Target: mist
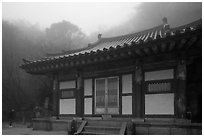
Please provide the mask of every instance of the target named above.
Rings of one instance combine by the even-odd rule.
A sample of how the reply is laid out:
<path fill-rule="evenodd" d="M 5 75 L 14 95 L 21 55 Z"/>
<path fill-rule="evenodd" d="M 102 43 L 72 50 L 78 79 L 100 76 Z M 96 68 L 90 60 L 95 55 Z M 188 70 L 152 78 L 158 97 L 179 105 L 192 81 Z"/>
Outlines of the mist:
<path fill-rule="evenodd" d="M 98 33 L 102 33 L 104 37 L 108 37 L 113 36 L 122 35 L 130 33 L 136 32 L 154 27 L 159 25 L 162 24 L 162 19 L 163 17 L 167 17 L 170 27 L 175 27 L 189 23 L 201 18 L 202 18 L 202 3 L 200 2 L 190 2 L 192 3 L 186 2 L 178 2 L 174 3 L 164 2 L 158 2 L 150 3 L 147 2 L 140 4 L 140 6 L 135 7 L 135 14 L 127 21 L 121 25 L 116 26 L 111 28 L 111 29 L 100 32 L 94 32 L 96 33 L 91 35 L 95 35 Z"/>
<path fill-rule="evenodd" d="M 8 110 L 12 108 L 17 108 L 20 113 L 22 109 L 29 112 L 34 105 L 43 105 L 44 98 L 51 95 L 51 86 L 49 82 L 46 78 L 40 78 L 32 76 L 28 74 L 19 68 L 19 65 L 23 63 L 21 59 L 25 58 L 29 60 L 36 60 L 45 57 L 47 53 L 61 53 L 61 52 L 80 48 L 87 47 L 89 43 L 97 41 L 97 34 L 102 33 L 102 37 L 109 37 L 136 32 L 162 24 L 162 18 L 166 16 L 171 27 L 179 26 L 196 20 L 202 18 L 202 2 L 199 3 L 142 3 L 139 5 L 134 7 L 134 11 L 124 23 L 116 23 L 112 28 L 102 27 L 95 30 L 95 32 L 89 35 L 82 31 L 81 27 L 68 19 L 60 19 L 43 29 L 40 26 L 40 22 L 38 24 L 30 22 L 26 19 L 22 20 L 20 19 L 14 20 L 3 19 L 2 24 L 2 95 L 3 119 L 6 119 Z M 86 23 L 91 25 L 95 23 L 94 21 L 84 17 Z M 114 16 L 119 16 L 121 13 L 117 13 L 110 19 L 114 20 Z"/>

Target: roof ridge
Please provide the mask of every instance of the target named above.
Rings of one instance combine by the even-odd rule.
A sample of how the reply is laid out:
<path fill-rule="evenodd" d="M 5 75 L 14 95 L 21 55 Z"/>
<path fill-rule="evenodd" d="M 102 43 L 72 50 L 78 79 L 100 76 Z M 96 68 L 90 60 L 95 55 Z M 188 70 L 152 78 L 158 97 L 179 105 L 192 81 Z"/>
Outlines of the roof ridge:
<path fill-rule="evenodd" d="M 162 30 L 163 29 L 163 25 L 159 25 L 154 27 L 153 27 L 149 29 L 141 30 L 143 31 L 138 31 L 136 32 L 123 35 L 121 35 L 110 37 L 105 37 L 101 38 L 101 41 L 108 40 L 109 40 L 112 39 L 110 40 L 120 39 L 128 37 L 133 36 L 140 34 L 140 35 L 147 32 L 154 30 L 157 30 L 158 28 Z"/>
<path fill-rule="evenodd" d="M 100 38 L 99 40 L 93 43 L 88 43 L 88 46 L 82 48 L 69 50 L 63 51 L 59 53 L 47 53 L 46 56 L 48 57 L 52 56 L 50 57 L 54 56 L 58 56 L 66 54 L 71 54 L 76 53 L 81 51 L 90 49 L 97 45 L 100 41 Z"/>
<path fill-rule="evenodd" d="M 197 20 L 183 25 L 176 27 L 170 29 L 171 31 L 185 28 L 199 25 L 201 24 L 202 26 L 202 18 L 201 18 Z"/>
<path fill-rule="evenodd" d="M 67 54 L 65 55 L 74 54 L 80 52 L 84 50 L 88 50 L 93 48 L 97 46 L 99 44 L 104 42 L 117 41 L 115 40 L 126 39 L 132 37 L 134 37 L 138 35 L 142 35 L 147 33 L 149 32 L 156 31 L 160 30 L 158 31 L 164 31 L 163 24 L 156 26 L 149 29 L 141 30 L 143 31 L 138 31 L 136 32 L 123 35 L 121 35 L 110 37 L 103 37 L 99 39 L 95 42 L 87 44 L 89 45 L 87 46 L 82 48 L 70 50 L 61 52 L 62 53 L 50 53 L 46 54 L 48 58 L 49 57 L 58 56 L 64 55 Z M 201 24 L 202 26 L 202 18 L 201 18 L 197 20 L 187 24 L 179 26 L 174 28 L 170 28 L 170 31 L 172 31 L 180 29 L 185 29 L 183 28 L 195 26 Z"/>
<path fill-rule="evenodd" d="M 59 53 L 46 53 L 46 56 L 49 56 L 47 57 L 52 56 L 57 56 L 66 54 L 70 54 L 75 52 L 79 52 L 85 49 L 85 47 L 82 48 L 76 49 L 75 49 L 64 51 L 63 51 Z"/>

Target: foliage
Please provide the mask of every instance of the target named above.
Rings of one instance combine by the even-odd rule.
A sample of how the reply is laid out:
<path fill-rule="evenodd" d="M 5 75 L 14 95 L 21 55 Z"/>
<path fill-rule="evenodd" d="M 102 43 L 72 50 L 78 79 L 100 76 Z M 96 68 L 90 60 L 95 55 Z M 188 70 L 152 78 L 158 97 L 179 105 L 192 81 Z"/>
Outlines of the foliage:
<path fill-rule="evenodd" d="M 32 114 L 32 110 L 36 105 L 43 106 L 46 97 L 50 98 L 49 103 L 52 99 L 52 87 L 50 79 L 45 76 L 37 76 L 31 75 L 27 73 L 23 70 L 19 68 L 19 65 L 23 63 L 21 58 L 26 58 L 30 60 L 35 60 L 44 57 L 46 53 L 50 50 L 55 51 L 68 50 L 72 49 L 77 48 L 78 45 L 84 45 L 86 37 L 80 30 L 77 26 L 65 21 L 57 23 L 52 24 L 51 27 L 44 30 L 39 29 L 38 25 L 32 25 L 24 21 L 9 22 L 4 20 L 2 22 L 2 86 L 2 112 L 3 120 L 7 120 L 7 115 L 10 109 L 13 108 L 15 109 L 17 113 L 19 118 L 24 116 L 20 114 Z M 50 102 L 49 107 L 52 108 Z"/>
<path fill-rule="evenodd" d="M 84 46 L 84 42 L 85 44 L 87 42 L 87 38 L 85 34 L 75 25 L 71 23 L 66 21 L 63 21 L 58 23 L 54 23 L 50 26 L 51 27 L 46 29 L 46 35 L 47 47 L 48 45 L 47 51 L 54 52 L 60 52 L 63 50 L 68 50 L 80 48 Z"/>

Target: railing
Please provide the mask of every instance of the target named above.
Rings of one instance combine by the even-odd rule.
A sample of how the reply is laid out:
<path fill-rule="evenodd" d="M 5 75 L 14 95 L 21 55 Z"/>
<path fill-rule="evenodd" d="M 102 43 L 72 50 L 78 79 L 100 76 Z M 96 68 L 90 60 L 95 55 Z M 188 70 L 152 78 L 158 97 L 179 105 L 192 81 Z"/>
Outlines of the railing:
<path fill-rule="evenodd" d="M 73 134 L 78 135 L 81 133 L 87 122 L 88 121 L 83 121 L 79 128 L 78 129 L 76 133 Z"/>
<path fill-rule="evenodd" d="M 121 135 L 125 135 L 125 134 L 127 127 L 127 122 L 123 122 L 119 133 Z"/>

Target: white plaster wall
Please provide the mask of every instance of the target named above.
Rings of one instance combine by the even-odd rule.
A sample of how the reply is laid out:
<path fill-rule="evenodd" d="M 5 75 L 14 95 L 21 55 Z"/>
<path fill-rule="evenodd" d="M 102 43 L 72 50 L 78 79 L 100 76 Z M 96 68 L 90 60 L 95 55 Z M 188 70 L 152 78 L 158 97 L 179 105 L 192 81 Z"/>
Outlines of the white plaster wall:
<path fill-rule="evenodd" d="M 85 98 L 84 103 L 84 114 L 92 114 L 92 98 Z"/>
<path fill-rule="evenodd" d="M 145 81 L 157 80 L 168 79 L 173 79 L 174 77 L 173 73 L 173 69 L 166 69 L 168 70 L 153 71 L 149 72 L 145 72 Z"/>
<path fill-rule="evenodd" d="M 59 101 L 60 107 L 59 106 L 60 110 L 60 114 L 75 114 L 76 113 L 75 108 L 76 103 L 75 99 L 60 99 L 60 103 Z"/>
<path fill-rule="evenodd" d="M 168 93 L 170 94 L 146 94 L 145 97 L 145 114 L 149 114 L 150 115 L 155 114 L 153 115 L 158 114 L 162 115 L 160 114 L 166 115 L 164 114 L 173 115 L 174 113 L 174 94 L 172 93 Z"/>
<path fill-rule="evenodd" d="M 123 75 L 122 78 L 122 93 L 132 93 L 132 74 L 127 74 L 129 75 Z"/>
<path fill-rule="evenodd" d="M 59 88 L 62 89 L 76 88 L 76 81 L 74 80 L 70 81 L 63 81 L 59 83 Z"/>
<path fill-rule="evenodd" d="M 123 96 L 122 99 L 122 114 L 132 114 L 132 96 Z"/>
<path fill-rule="evenodd" d="M 85 79 L 84 82 L 84 95 L 92 95 L 92 79 Z"/>

